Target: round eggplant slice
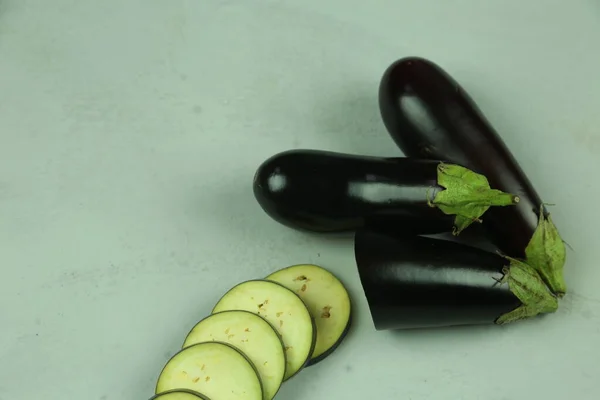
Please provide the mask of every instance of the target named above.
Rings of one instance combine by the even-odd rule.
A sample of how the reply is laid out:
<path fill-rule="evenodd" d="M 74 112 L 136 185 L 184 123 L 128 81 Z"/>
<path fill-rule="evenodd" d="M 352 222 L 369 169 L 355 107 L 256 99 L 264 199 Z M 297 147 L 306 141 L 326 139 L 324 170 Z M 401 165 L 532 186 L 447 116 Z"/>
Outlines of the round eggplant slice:
<path fill-rule="evenodd" d="M 153 396 L 150 400 L 210 400 L 209 398 L 200 393 L 188 390 L 173 390 L 165 392 Z"/>
<path fill-rule="evenodd" d="M 370 230 L 359 230 L 355 237 L 355 256 L 361 281 L 376 329 L 380 330 L 451 326 L 456 325 L 493 324 L 501 317 L 521 306 L 521 302 L 511 291 L 508 285 L 499 283 L 503 278 L 503 270 L 510 264 L 507 259 L 499 255 L 455 242 L 416 236 L 394 236 Z"/>
<path fill-rule="evenodd" d="M 307 307 L 300 297 L 290 290 L 278 283 L 266 280 L 250 280 L 237 285 L 225 294 L 214 307 L 213 313 L 231 310 L 243 310 L 255 313 L 262 317 L 274 327 L 282 338 L 286 355 L 286 369 L 284 381 L 289 379 L 301 370 L 310 360 L 316 341 L 316 325 Z"/>
<path fill-rule="evenodd" d="M 349 294 L 343 284 L 330 272 L 319 266 L 307 264 L 308 265 L 295 265 L 277 271 L 270 275 L 266 279 L 278 282 L 298 294 L 306 304 L 312 316 L 316 322 L 317 335 L 315 348 L 309 365 L 313 365 L 330 355 L 341 343 L 350 329 L 351 323 L 351 302 Z"/>
<path fill-rule="evenodd" d="M 252 362 L 241 352 L 231 345 L 215 341 L 196 344 L 181 350 L 170 359 L 163 369 L 159 377 L 156 388 L 156 395 L 172 390 L 186 389 L 202 393 L 214 400 L 226 399 L 231 400 L 263 400 L 263 389 L 258 372 Z"/>
<path fill-rule="evenodd" d="M 271 324 L 261 317 L 251 312 L 239 310 L 232 310 L 215 313 L 205 318 L 196 325 L 187 336 L 183 344 L 184 348 L 198 343 L 214 341 L 229 343 L 245 354 L 253 363 L 257 369 L 264 388 L 264 400 L 273 400 L 281 385 L 285 376 L 286 360 L 284 346 L 281 338 Z"/>

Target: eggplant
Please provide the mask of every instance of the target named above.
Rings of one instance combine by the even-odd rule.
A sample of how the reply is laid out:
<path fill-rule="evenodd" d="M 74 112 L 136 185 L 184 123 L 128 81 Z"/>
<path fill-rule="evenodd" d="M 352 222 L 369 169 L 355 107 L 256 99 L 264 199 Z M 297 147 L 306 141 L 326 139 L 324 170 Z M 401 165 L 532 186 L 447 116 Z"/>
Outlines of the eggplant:
<path fill-rule="evenodd" d="M 519 260 L 456 242 L 428 237 L 392 234 L 362 227 L 355 233 L 355 257 L 360 279 L 376 330 L 388 330 L 487 324 L 502 325 L 533 317 L 540 314 L 554 312 L 558 306 L 557 299 L 549 290 L 535 269 Z"/>
<path fill-rule="evenodd" d="M 526 258 L 541 274 L 548 286 L 559 295 L 564 295 L 566 287 L 562 274 L 565 257 L 565 247 L 538 193 L 500 136 L 473 100 L 455 79 L 432 61 L 419 57 L 407 57 L 395 61 L 385 70 L 379 85 L 379 106 L 384 125 L 394 141 L 406 156 L 427 159 L 440 159 L 459 164 L 487 177 L 491 186 L 499 190 L 516 194 L 521 199 L 516 207 L 495 207 L 488 212 L 483 220 L 483 227 L 491 241 L 505 254 L 519 258 Z"/>
<path fill-rule="evenodd" d="M 267 215 L 286 226 L 301 230 L 324 233 L 355 231 L 358 227 L 369 226 L 415 234 L 431 234 L 447 232 L 458 234 L 475 221 L 492 206 L 512 206 L 519 201 L 518 196 L 491 189 L 486 178 L 459 165 L 449 164 L 439 160 L 422 160 L 407 158 L 385 158 L 317 150 L 289 150 L 277 154 L 264 161 L 255 172 L 253 187 L 255 198 Z"/>

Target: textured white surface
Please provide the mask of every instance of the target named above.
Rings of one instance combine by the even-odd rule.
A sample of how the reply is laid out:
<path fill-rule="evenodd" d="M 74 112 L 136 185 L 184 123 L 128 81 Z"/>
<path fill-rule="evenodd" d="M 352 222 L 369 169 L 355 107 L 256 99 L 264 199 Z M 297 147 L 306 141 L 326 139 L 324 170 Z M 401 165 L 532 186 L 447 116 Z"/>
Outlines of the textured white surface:
<path fill-rule="evenodd" d="M 355 327 L 344 344 L 333 357 L 286 382 L 278 397 L 285 400 L 373 398 L 427 400 L 600 399 L 600 264 L 597 173 L 600 169 L 600 51 L 600 4 L 594 0 L 483 1 L 477 0 L 278 1 L 136 0 L 0 0 L 0 400 L 59 399 L 124 400 L 149 398 L 163 363 L 178 349 L 191 327 L 208 313 L 220 295 L 239 281 L 262 276 L 291 263 L 316 262 L 330 269 L 348 283 L 356 305 Z M 379 118 L 376 97 L 379 78 L 389 63 L 405 55 L 420 55 L 438 62 L 466 87 L 505 139 L 545 200 L 556 204 L 553 217 L 570 245 L 567 276 L 570 293 L 555 316 L 503 328 L 482 327 L 394 333 L 374 331 L 354 266 L 351 240 L 327 240 L 295 232 L 271 221 L 257 206 L 250 189 L 254 170 L 263 159 L 281 150 L 304 147 L 378 155 L 398 155 Z"/>

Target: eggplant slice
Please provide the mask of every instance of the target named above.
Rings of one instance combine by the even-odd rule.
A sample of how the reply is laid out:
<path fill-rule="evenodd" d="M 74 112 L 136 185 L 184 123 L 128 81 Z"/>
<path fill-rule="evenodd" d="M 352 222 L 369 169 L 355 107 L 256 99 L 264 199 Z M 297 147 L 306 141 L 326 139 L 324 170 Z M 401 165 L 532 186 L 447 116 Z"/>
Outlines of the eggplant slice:
<path fill-rule="evenodd" d="M 154 396 L 149 400 L 211 400 L 204 395 L 200 393 L 188 390 L 172 390 L 170 391 L 164 392 L 160 394 Z"/>
<path fill-rule="evenodd" d="M 310 361 L 316 342 L 316 325 L 306 305 L 298 295 L 281 284 L 272 281 L 262 280 L 250 280 L 237 285 L 231 289 L 221 298 L 213 309 L 212 313 L 230 310 L 243 310 L 255 313 L 262 317 L 274 327 L 282 338 L 286 355 L 286 369 L 284 381 L 289 379 L 300 371 Z"/>
<path fill-rule="evenodd" d="M 509 261 L 502 256 L 459 243 L 438 239 L 415 236 L 394 236 L 371 230 L 363 229 L 356 232 L 355 240 L 355 255 L 361 282 L 367 299 L 374 324 L 377 330 L 402 329 L 482 324 L 494 324 L 498 318 L 509 313 L 523 304 L 511 291 L 508 285 L 499 283 L 504 277 L 503 270 L 508 267 Z"/>
<path fill-rule="evenodd" d="M 241 352 L 231 345 L 215 341 L 196 344 L 181 350 L 172 357 L 167 363 L 160 374 L 156 388 L 156 395 L 171 390 L 186 389 L 202 393 L 214 400 L 223 399 L 238 400 L 263 400 L 263 387 L 257 370 L 253 363 Z"/>
<path fill-rule="evenodd" d="M 330 272 L 319 266 L 308 264 L 304 265 L 295 265 L 276 271 L 265 279 L 276 281 L 298 294 L 306 304 L 316 323 L 317 335 L 315 348 L 309 365 L 313 365 L 329 356 L 341 343 L 349 331 L 351 324 L 351 316 L 352 308 L 349 294 L 341 281 Z"/>
<path fill-rule="evenodd" d="M 232 345 L 242 352 L 253 362 L 259 373 L 264 389 L 264 400 L 273 400 L 281 385 L 285 374 L 286 360 L 283 341 L 271 324 L 256 314 L 247 311 L 237 310 L 232 310 L 215 313 L 205 318 L 195 325 L 186 338 L 183 345 L 184 348 L 198 343 L 214 341 L 224 342 Z"/>

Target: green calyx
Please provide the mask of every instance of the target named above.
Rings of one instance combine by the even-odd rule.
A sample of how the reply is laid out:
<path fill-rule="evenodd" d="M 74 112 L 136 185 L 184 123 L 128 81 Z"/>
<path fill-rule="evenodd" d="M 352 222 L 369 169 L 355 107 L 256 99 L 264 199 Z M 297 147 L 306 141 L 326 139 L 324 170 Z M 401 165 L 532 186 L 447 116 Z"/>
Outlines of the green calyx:
<path fill-rule="evenodd" d="M 549 214 L 545 213 L 543 204 L 540 208 L 540 213 L 537 227 L 525 250 L 526 258 L 526 262 L 534 268 L 539 274 L 545 283 L 556 296 L 563 297 L 566 292 L 566 284 L 563 274 L 563 269 L 566 259 L 566 250 L 565 245 L 556 228 Z"/>
<path fill-rule="evenodd" d="M 511 264 L 503 269 L 504 276 L 500 282 L 502 284 L 507 283 L 510 291 L 519 299 L 522 304 L 515 309 L 501 316 L 496 320 L 496 324 L 502 325 L 524 319 L 533 317 L 539 314 L 555 312 L 558 308 L 558 300 L 546 285 L 537 270 L 525 262 L 513 258 L 507 257 Z"/>
<path fill-rule="evenodd" d="M 515 309 L 499 317 L 495 322 L 500 325 L 536 316 L 538 314 L 555 312 L 558 308 L 558 300 L 566 294 L 566 285 L 563 275 L 563 270 L 566 259 L 566 250 L 565 245 L 556 228 L 550 216 L 541 204 L 538 224 L 525 250 L 525 259 L 521 261 L 510 257 L 506 257 L 511 263 L 503 269 L 504 276 L 500 283 L 507 283 L 511 292 L 520 300 L 521 305 Z"/>
<path fill-rule="evenodd" d="M 428 204 L 432 207 L 436 207 L 446 214 L 456 216 L 454 225 L 453 234 L 457 235 L 474 222 L 481 222 L 480 217 L 492 206 L 508 206 L 518 204 L 519 196 L 491 188 L 486 177 L 461 166 L 453 164 L 440 163 L 437 168 L 437 184 L 445 189 L 437 193 L 433 200 L 428 196 Z"/>

